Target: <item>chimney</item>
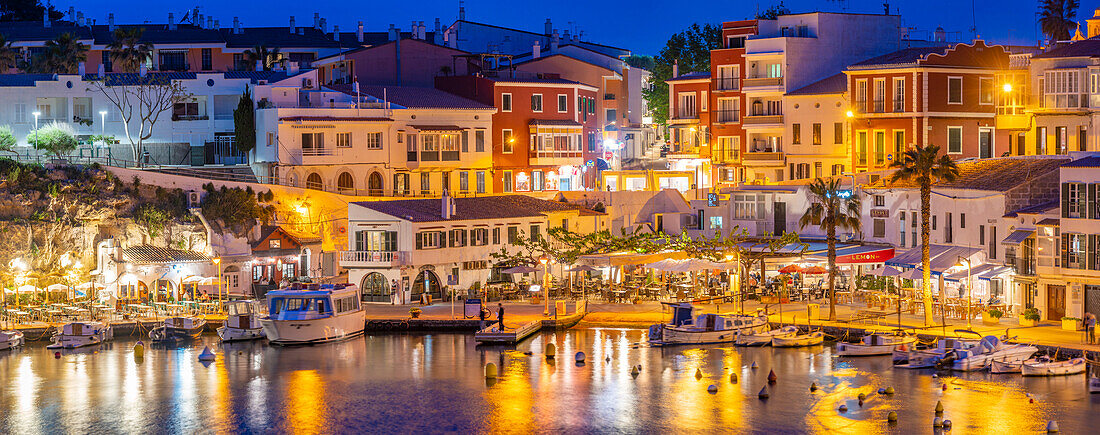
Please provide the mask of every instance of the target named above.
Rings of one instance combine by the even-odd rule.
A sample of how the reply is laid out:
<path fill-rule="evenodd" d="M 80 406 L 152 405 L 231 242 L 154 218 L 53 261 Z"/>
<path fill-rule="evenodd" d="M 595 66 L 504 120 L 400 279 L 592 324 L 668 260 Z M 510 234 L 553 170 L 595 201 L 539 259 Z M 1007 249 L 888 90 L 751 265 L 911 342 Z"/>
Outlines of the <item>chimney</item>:
<path fill-rule="evenodd" d="M 320 29 L 320 20 L 319 13 L 315 12 L 314 14 L 313 21 L 313 28 L 318 29 Z"/>
<path fill-rule="evenodd" d="M 147 75 L 148 69 L 147 71 L 147 66 L 145 63 L 141 63 L 139 69 L 139 76 L 144 77 Z"/>
<path fill-rule="evenodd" d="M 532 48 L 532 58 L 535 59 L 539 58 L 541 55 L 541 47 L 539 41 L 535 41 Z"/>
<path fill-rule="evenodd" d="M 426 40 L 426 29 L 425 22 L 423 21 L 419 21 L 418 27 L 419 37 L 420 40 Z"/>
<path fill-rule="evenodd" d="M 433 37 L 433 43 L 436 45 L 442 45 L 443 41 L 443 37 L 441 27 L 441 22 L 439 18 L 435 18 L 435 23 Z"/>
<path fill-rule="evenodd" d="M 113 13 L 109 13 L 108 19 L 108 23 L 109 31 L 113 31 L 112 32 L 116 29 L 114 21 L 114 15 Z"/>
<path fill-rule="evenodd" d="M 98 66 L 98 77 L 101 78 L 105 77 L 106 72 L 105 71 L 105 65 L 101 62 Z"/>
<path fill-rule="evenodd" d="M 84 14 L 81 10 L 76 13 L 76 23 L 79 27 L 79 25 L 83 25 L 85 21 Z"/>
<path fill-rule="evenodd" d="M 672 69 L 672 77 L 675 78 L 679 76 L 678 64 L 678 60 L 674 59 L 674 63 Z"/>
<path fill-rule="evenodd" d="M 339 41 L 340 39 L 340 35 L 339 28 L 338 24 L 333 26 L 333 31 L 332 33 L 334 41 Z"/>
<path fill-rule="evenodd" d="M 358 24 L 356 34 L 357 40 L 360 44 L 364 42 L 364 28 L 363 21 L 359 21 Z"/>
<path fill-rule="evenodd" d="M 562 37 L 566 42 L 568 42 L 572 40 L 571 34 L 569 29 L 566 29 L 563 34 Z"/>
<path fill-rule="evenodd" d="M 449 193 L 445 186 L 442 193 L 441 202 L 441 215 L 442 219 L 447 220 L 451 219 L 455 213 L 454 212 L 454 204 L 452 199 L 449 194 Z"/>
<path fill-rule="evenodd" d="M 287 67 L 287 71 L 288 75 L 294 75 L 298 73 L 299 71 L 299 67 L 298 62 L 288 62 Z"/>
<path fill-rule="evenodd" d="M 319 31 L 320 29 L 322 33 L 327 33 L 327 19 L 325 18 L 321 18 L 319 24 Z"/>
<path fill-rule="evenodd" d="M 51 27 L 51 22 L 49 16 L 49 9 L 48 7 L 44 9 L 43 16 L 43 27 L 47 28 Z"/>
<path fill-rule="evenodd" d="M 168 27 L 167 25 L 168 30 L 176 30 L 176 24 L 174 18 L 174 13 L 170 12 L 168 14 Z"/>
<path fill-rule="evenodd" d="M 216 19 L 214 20 L 213 21 L 213 27 L 211 27 L 215 30 L 220 30 L 220 20 Z"/>
<path fill-rule="evenodd" d="M 203 28 L 204 24 L 205 18 L 203 14 L 196 14 L 192 19 L 192 25 L 197 26 L 195 27 Z"/>
<path fill-rule="evenodd" d="M 192 23 L 194 23 L 198 26 L 201 26 L 202 21 L 201 18 L 200 10 L 198 6 L 195 6 L 191 11 Z"/>
<path fill-rule="evenodd" d="M 558 50 L 560 40 L 559 35 L 557 29 L 553 30 L 551 38 L 550 53 L 556 53 Z"/>
<path fill-rule="evenodd" d="M 206 24 L 205 29 L 210 29 L 214 28 L 214 20 L 212 16 L 206 16 Z"/>
<path fill-rule="evenodd" d="M 390 24 L 390 26 L 388 32 L 388 39 L 389 41 L 393 41 L 397 40 L 398 30 L 396 29 L 394 24 Z"/>
<path fill-rule="evenodd" d="M 297 32 L 295 32 L 299 35 L 304 35 L 304 27 L 298 27 L 296 28 Z"/>
<path fill-rule="evenodd" d="M 78 70 L 77 74 L 83 77 L 86 73 L 86 66 L 85 62 L 81 61 L 83 62 L 78 62 Z"/>
<path fill-rule="evenodd" d="M 295 22 L 295 18 L 294 16 L 290 16 L 289 23 L 289 32 L 293 34 L 294 33 L 296 33 Z"/>
<path fill-rule="evenodd" d="M 550 18 L 547 18 L 545 23 L 544 26 L 544 35 L 547 36 L 551 36 L 553 32 L 553 28 L 552 23 Z"/>
<path fill-rule="evenodd" d="M 417 23 L 416 21 L 412 21 L 410 33 L 410 38 L 413 39 L 418 39 L 418 33 L 419 35 Z"/>

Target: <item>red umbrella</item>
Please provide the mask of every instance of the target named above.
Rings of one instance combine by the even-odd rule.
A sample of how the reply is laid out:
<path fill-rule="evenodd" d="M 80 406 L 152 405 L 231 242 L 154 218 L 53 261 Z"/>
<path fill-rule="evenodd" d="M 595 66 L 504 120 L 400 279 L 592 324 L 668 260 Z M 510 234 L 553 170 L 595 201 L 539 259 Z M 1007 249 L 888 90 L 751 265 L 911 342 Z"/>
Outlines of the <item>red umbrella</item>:
<path fill-rule="evenodd" d="M 818 266 L 812 266 L 803 270 L 802 269 L 802 273 L 807 274 L 823 274 L 829 272 L 825 268 Z"/>
<path fill-rule="evenodd" d="M 792 264 L 779 269 L 780 274 L 781 273 L 787 274 L 789 273 L 800 272 L 802 271 L 801 267 L 796 264 Z"/>

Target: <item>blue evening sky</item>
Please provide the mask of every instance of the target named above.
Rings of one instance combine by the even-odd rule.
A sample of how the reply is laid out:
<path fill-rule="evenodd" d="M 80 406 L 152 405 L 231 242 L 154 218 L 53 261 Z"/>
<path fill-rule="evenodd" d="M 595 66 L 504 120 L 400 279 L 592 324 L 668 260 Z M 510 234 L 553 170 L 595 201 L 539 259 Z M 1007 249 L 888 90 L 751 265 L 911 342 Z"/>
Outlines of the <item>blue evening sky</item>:
<path fill-rule="evenodd" d="M 774 3 L 770 1 L 683 0 L 602 0 L 566 0 L 544 1 L 516 0 L 470 0 L 465 2 L 468 20 L 541 32 L 546 18 L 551 18 L 558 29 L 581 29 L 587 40 L 627 48 L 639 54 L 656 54 L 670 35 L 695 22 L 718 22 L 751 18 L 757 9 L 765 9 Z M 391 22 L 406 31 L 412 20 L 424 21 L 430 31 L 435 18 L 440 17 L 445 26 L 457 18 L 458 0 L 361 1 L 312 0 L 307 2 L 282 0 L 192 1 L 156 2 L 145 0 L 54 0 L 54 6 L 63 11 L 74 6 L 104 24 L 108 12 L 114 12 L 118 23 L 142 22 L 148 20 L 163 24 L 169 11 L 180 17 L 190 8 L 200 5 L 202 13 L 219 19 L 222 27 L 231 26 L 233 16 L 239 16 L 245 26 L 287 26 L 289 16 L 295 15 L 298 25 L 312 25 L 313 12 L 317 12 L 344 31 L 353 30 L 358 20 L 363 20 L 368 31 L 384 31 Z M 926 39 L 938 25 L 953 33 L 950 39 L 968 41 L 972 38 L 972 4 L 977 16 L 976 33 L 989 42 L 1033 45 L 1040 34 L 1035 23 L 1036 0 L 891 0 L 890 7 L 900 13 L 905 26 L 915 28 L 913 36 Z M 883 13 L 882 0 L 827 1 L 823 0 L 788 0 L 784 3 L 792 12 L 841 11 L 864 13 Z M 1078 22 L 1089 16 L 1100 3 L 1082 2 L 1082 12 L 1078 12 Z"/>

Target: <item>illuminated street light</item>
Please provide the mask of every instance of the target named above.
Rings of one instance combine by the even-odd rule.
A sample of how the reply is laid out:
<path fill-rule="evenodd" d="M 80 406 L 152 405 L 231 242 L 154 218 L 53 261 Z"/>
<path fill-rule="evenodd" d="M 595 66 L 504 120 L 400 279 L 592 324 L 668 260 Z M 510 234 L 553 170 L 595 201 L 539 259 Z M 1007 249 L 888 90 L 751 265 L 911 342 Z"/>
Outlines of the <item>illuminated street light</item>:
<path fill-rule="evenodd" d="M 846 111 L 845 115 L 847 118 L 851 118 L 854 117 L 854 112 L 851 110 L 847 110 L 849 111 Z"/>
<path fill-rule="evenodd" d="M 1005 83 L 1003 86 L 1003 92 L 1008 93 L 1012 92 L 1013 88 L 1012 84 L 1010 83 Z"/>
<path fill-rule="evenodd" d="M 105 117 L 107 113 L 107 111 L 106 110 L 102 110 L 98 112 L 101 116 L 101 135 L 105 135 Z"/>

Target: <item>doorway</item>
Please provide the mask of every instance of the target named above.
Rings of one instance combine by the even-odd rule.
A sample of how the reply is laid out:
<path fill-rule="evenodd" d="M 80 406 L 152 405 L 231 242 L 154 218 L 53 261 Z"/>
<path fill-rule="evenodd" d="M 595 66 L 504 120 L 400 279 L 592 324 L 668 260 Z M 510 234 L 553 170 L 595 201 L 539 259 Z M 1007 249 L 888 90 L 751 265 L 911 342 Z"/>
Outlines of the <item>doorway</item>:
<path fill-rule="evenodd" d="M 1065 314 L 1065 285 L 1047 285 L 1047 320 L 1060 321 Z"/>
<path fill-rule="evenodd" d="M 786 231 L 786 219 L 785 202 L 777 202 L 779 201 L 773 203 L 774 229 L 773 234 L 776 236 L 782 236 Z"/>
<path fill-rule="evenodd" d="M 979 131 L 979 157 L 983 159 L 990 158 L 993 156 L 993 129 L 981 128 Z"/>

